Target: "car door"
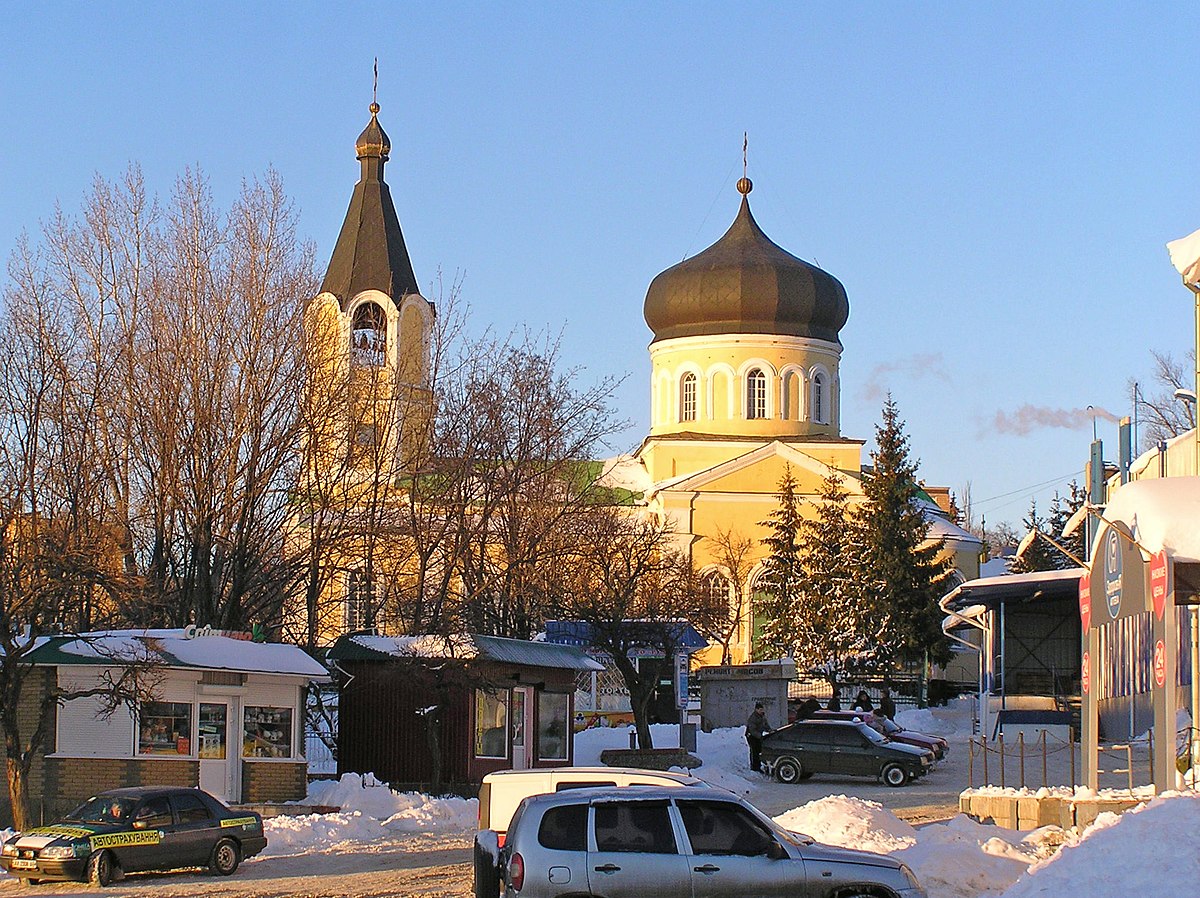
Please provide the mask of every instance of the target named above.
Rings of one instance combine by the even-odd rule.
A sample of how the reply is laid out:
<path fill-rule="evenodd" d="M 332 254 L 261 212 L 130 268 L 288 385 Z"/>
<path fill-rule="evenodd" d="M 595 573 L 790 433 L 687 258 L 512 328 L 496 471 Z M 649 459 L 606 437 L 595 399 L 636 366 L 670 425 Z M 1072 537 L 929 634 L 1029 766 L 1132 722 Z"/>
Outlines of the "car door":
<path fill-rule="evenodd" d="M 806 771 L 813 773 L 825 773 L 830 771 L 831 734 L 834 727 L 821 723 L 814 723 L 797 728 L 797 755 L 801 760 Z"/>
<path fill-rule="evenodd" d="M 848 775 L 874 775 L 877 771 L 878 765 L 873 748 L 855 726 L 837 726 L 832 728 L 831 762 L 832 772 Z"/>
<path fill-rule="evenodd" d="M 675 802 L 689 845 L 693 898 L 798 898 L 809 895 L 804 860 L 790 855 L 772 831 L 748 810 L 736 802 L 699 799 L 679 799 Z"/>
<path fill-rule="evenodd" d="M 133 831 L 123 836 L 117 835 L 111 837 L 112 849 L 119 865 L 124 871 L 164 869 L 172 866 L 171 858 L 177 849 L 177 837 L 174 831 L 174 820 L 167 794 L 147 795 L 133 811 L 131 824 Z M 93 844 L 100 840 L 94 839 Z"/>
<path fill-rule="evenodd" d="M 591 809 L 592 819 L 587 860 L 587 873 L 590 892 L 608 898 L 691 898 L 691 873 L 688 858 L 680 852 L 667 800 L 630 800 L 594 801 Z"/>
<path fill-rule="evenodd" d="M 175 831 L 182 864 L 191 865 L 200 865 L 208 862 L 212 849 L 220 835 L 220 821 L 213 816 L 208 806 L 196 792 L 178 792 L 171 795 L 171 800 L 177 820 Z"/>

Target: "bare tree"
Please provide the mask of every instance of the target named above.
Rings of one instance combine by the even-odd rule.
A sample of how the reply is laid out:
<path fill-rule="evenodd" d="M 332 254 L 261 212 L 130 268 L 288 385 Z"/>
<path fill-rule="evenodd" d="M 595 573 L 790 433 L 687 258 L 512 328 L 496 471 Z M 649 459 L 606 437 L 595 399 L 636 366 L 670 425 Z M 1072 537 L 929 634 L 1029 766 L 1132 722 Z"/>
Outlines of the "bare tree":
<path fill-rule="evenodd" d="M 605 654 L 621 674 L 630 697 L 638 743 L 644 750 L 654 747 L 648 721 L 650 705 L 660 680 L 670 677 L 675 656 L 683 647 L 688 623 L 699 616 L 696 576 L 690 560 L 676 549 L 676 538 L 667 524 L 627 509 L 598 506 L 579 522 L 565 572 L 570 584 L 564 595 L 563 614 L 584 624 L 590 633 L 591 646 Z"/>
<path fill-rule="evenodd" d="M 712 579 L 700 581 L 700 595 L 705 611 L 698 619 L 698 631 L 712 642 L 722 646 L 722 664 L 731 664 L 731 644 L 736 636 L 746 610 L 745 592 L 755 560 L 756 541 L 735 530 L 717 527 L 713 535 L 702 537 L 712 543 L 710 554 L 718 566 L 723 590 L 710 590 Z"/>
<path fill-rule="evenodd" d="M 1137 410 L 1137 416 L 1141 426 L 1140 447 L 1143 451 L 1154 447 L 1160 442 L 1182 434 L 1196 427 L 1196 403 L 1175 397 L 1177 390 L 1194 390 L 1195 350 L 1188 350 L 1188 369 L 1168 353 L 1152 352 L 1155 364 L 1152 391 L 1148 394 L 1140 388 L 1139 384 L 1131 379 L 1128 386 L 1132 403 Z"/>

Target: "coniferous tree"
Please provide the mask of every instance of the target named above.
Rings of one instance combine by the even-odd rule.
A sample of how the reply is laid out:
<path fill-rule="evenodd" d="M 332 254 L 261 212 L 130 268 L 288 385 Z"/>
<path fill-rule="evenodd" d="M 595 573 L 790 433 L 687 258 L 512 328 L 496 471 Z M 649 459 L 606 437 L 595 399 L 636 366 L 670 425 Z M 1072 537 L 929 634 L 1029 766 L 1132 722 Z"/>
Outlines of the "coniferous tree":
<path fill-rule="evenodd" d="M 804 669 L 821 671 L 835 691 L 848 672 L 863 664 L 876 646 L 877 625 L 871 626 L 866 604 L 871 581 L 864 575 L 866 550 L 862 527 L 854 516 L 848 514 L 848 493 L 841 474 L 831 468 L 814 501 L 816 516 L 799 524 L 799 558 L 803 579 L 790 608 L 792 642 L 791 653 L 797 664 Z"/>
<path fill-rule="evenodd" d="M 1026 573 L 1056 570 L 1062 567 L 1060 561 L 1064 556 L 1043 536 L 1051 533 L 1051 525 L 1038 513 L 1036 500 L 1031 500 L 1029 511 L 1023 521 L 1027 533 L 1021 544 L 1021 550 L 1009 561 L 1009 568 L 1012 573 Z M 1057 494 L 1051 506 L 1051 516 L 1062 515 Z"/>
<path fill-rule="evenodd" d="M 1064 530 L 1070 520 L 1086 503 L 1086 494 L 1076 481 L 1071 481 L 1067 497 L 1061 497 L 1056 493 L 1052 502 L 1047 522 L 1048 534 L 1059 544 L 1054 550 L 1058 569 L 1068 569 L 1078 567 L 1084 558 L 1085 548 L 1085 526 L 1077 527 L 1073 533 L 1064 536 Z"/>
<path fill-rule="evenodd" d="M 769 551 L 764 561 L 763 595 L 751 612 L 754 617 L 762 614 L 764 621 L 755 651 L 756 655 L 776 657 L 790 653 L 794 644 L 793 621 L 790 613 L 803 577 L 798 539 L 799 530 L 802 520 L 797 493 L 797 483 L 788 465 L 779 483 L 778 506 L 762 524 L 769 532 L 762 541 Z"/>
<path fill-rule="evenodd" d="M 931 541 L 916 474 L 918 463 L 910 458 L 908 440 L 894 400 L 889 394 L 884 404 L 881 424 L 876 428 L 876 450 L 872 453 L 873 471 L 864 482 L 866 501 L 859 516 L 863 527 L 869 576 L 877 581 L 872 614 L 880 634 L 879 660 L 886 666 L 892 660 L 930 660 L 943 663 L 949 659 L 949 643 L 941 628 L 942 614 L 937 602 L 950 588 L 951 565 L 939 557 L 944 550 L 943 540 Z"/>

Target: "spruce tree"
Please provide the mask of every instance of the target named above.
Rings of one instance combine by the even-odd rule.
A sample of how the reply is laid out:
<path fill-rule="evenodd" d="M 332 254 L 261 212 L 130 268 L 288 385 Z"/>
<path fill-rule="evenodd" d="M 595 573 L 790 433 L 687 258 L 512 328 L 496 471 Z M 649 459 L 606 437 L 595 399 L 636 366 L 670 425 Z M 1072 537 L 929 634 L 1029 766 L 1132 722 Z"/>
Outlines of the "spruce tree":
<path fill-rule="evenodd" d="M 1047 523 L 1049 533 L 1062 549 L 1055 549 L 1060 570 L 1079 567 L 1085 556 L 1085 539 L 1086 527 L 1079 525 L 1071 535 L 1062 535 L 1069 520 L 1085 505 L 1086 493 L 1074 479 L 1069 485 L 1069 491 L 1065 499 L 1056 494 L 1052 503 Z"/>
<path fill-rule="evenodd" d="M 790 654 L 794 643 L 793 620 L 791 612 L 803 575 L 800 560 L 798 534 L 802 520 L 797 492 L 797 484 L 790 467 L 786 466 L 779 484 L 778 506 L 761 525 L 768 529 L 768 534 L 762 541 L 768 550 L 764 565 L 762 597 L 751 611 L 753 619 L 761 613 L 765 618 L 754 657 L 775 657 Z"/>
<path fill-rule="evenodd" d="M 1009 570 L 1013 573 L 1027 573 L 1060 569 L 1059 559 L 1061 554 L 1041 535 L 1050 533 L 1050 528 L 1045 519 L 1038 513 L 1036 500 L 1031 500 L 1029 511 L 1023 520 L 1026 535 L 1022 542 L 1024 549 L 1009 562 Z M 1055 508 L 1052 504 L 1052 515 Z"/>
<path fill-rule="evenodd" d="M 822 484 L 815 500 L 816 515 L 799 524 L 799 560 L 804 577 L 790 609 L 792 625 L 792 656 L 802 669 L 819 671 L 835 690 L 850 671 L 864 663 L 875 644 L 866 613 L 868 582 L 863 576 L 865 545 L 858 520 L 848 513 L 848 493 L 841 474 L 832 468 Z"/>
<path fill-rule="evenodd" d="M 876 429 L 876 450 L 872 453 L 873 471 L 864 481 L 866 500 L 859 515 L 864 531 L 868 578 L 877 582 L 871 615 L 880 639 L 880 660 L 886 664 L 893 660 L 945 662 L 949 660 L 949 642 L 941 628 L 942 614 L 937 602 L 950 589 L 951 565 L 939 557 L 945 549 L 943 540 L 931 541 L 917 477 L 918 463 L 910 458 L 908 440 L 894 400 L 889 394 L 882 409 L 882 422 Z"/>

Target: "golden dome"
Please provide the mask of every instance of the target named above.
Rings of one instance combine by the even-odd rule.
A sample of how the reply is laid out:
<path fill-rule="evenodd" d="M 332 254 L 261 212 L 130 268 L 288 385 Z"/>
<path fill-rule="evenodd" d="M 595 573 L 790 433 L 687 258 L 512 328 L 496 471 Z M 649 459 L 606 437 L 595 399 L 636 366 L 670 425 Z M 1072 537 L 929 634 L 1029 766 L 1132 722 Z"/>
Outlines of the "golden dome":
<path fill-rule="evenodd" d="M 373 102 L 370 106 L 371 118 L 369 123 L 356 140 L 356 152 L 359 159 L 374 157 L 388 158 L 391 147 L 390 140 L 376 118 L 381 106 Z"/>

